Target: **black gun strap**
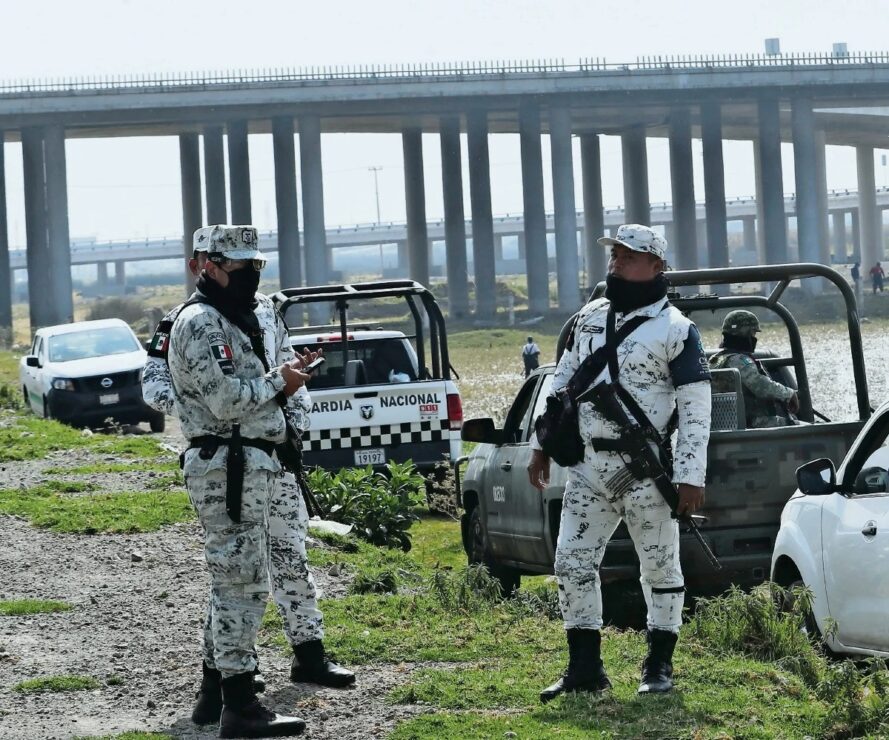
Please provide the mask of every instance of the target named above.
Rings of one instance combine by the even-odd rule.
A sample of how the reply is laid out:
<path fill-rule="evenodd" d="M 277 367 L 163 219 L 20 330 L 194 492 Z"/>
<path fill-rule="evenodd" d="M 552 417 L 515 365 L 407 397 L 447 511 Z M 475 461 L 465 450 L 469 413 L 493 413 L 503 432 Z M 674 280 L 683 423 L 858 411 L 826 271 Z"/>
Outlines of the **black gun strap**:
<path fill-rule="evenodd" d="M 581 364 L 567 385 L 567 390 L 572 401 L 590 386 L 609 362 L 612 355 L 616 358 L 617 347 L 640 326 L 651 318 L 650 316 L 636 316 L 625 323 L 615 334 L 614 329 L 614 309 L 609 309 L 606 321 L 606 331 L 605 344 L 589 355 Z"/>

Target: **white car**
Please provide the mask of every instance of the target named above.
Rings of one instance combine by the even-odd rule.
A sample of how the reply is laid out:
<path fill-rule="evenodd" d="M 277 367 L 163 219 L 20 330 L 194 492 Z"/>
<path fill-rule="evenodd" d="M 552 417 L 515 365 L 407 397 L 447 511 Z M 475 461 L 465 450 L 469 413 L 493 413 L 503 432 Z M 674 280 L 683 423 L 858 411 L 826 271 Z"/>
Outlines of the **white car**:
<path fill-rule="evenodd" d="M 772 580 L 784 586 L 803 584 L 811 590 L 814 596 L 811 628 L 818 629 L 830 650 L 841 653 L 889 657 L 889 471 L 889 403 L 884 403 L 872 416 L 859 434 L 837 472 L 830 460 L 822 459 L 807 463 L 797 471 L 798 490 L 785 505 L 772 559 Z M 833 621 L 835 632 L 828 628 Z"/>
<path fill-rule="evenodd" d="M 141 390 L 141 378 L 147 355 L 131 328 L 121 319 L 106 319 L 45 327 L 37 330 L 29 353 L 20 360 L 20 381 L 25 402 L 35 414 L 80 426 L 99 426 L 109 418 L 121 424 L 135 424 L 147 420 L 153 432 L 164 430 L 164 416 L 154 411 L 144 403 Z"/>

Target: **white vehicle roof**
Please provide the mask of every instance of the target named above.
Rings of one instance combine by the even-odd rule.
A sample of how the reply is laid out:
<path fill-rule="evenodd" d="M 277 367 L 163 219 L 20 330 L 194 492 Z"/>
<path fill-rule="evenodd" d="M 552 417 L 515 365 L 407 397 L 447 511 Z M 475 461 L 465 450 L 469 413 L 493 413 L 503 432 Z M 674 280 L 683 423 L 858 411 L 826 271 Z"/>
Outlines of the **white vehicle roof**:
<path fill-rule="evenodd" d="M 92 329 L 99 329 L 124 326 L 129 329 L 129 325 L 121 319 L 113 318 L 97 320 L 76 322 L 39 328 L 35 334 L 46 337 L 50 336 L 54 336 Z"/>

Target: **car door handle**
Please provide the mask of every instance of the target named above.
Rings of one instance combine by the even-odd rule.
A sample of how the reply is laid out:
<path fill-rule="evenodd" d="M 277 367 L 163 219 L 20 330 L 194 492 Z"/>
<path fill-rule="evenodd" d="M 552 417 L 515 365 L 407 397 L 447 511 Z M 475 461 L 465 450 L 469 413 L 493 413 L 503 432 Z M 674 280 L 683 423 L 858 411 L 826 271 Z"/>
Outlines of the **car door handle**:
<path fill-rule="evenodd" d="M 505 461 L 507 462 L 503 462 L 500 466 L 501 470 L 506 471 L 510 471 L 512 467 L 512 463 L 509 461 Z"/>
<path fill-rule="evenodd" d="M 876 522 L 872 521 L 868 521 L 865 525 L 861 532 L 866 537 L 874 537 L 877 533 L 877 529 Z"/>

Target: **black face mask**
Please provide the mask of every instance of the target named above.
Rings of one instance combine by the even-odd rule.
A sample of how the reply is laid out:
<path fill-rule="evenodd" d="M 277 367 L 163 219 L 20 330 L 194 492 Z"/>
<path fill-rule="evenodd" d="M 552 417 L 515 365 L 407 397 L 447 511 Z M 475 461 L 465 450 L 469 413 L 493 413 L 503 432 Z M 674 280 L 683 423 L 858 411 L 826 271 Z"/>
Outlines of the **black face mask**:
<path fill-rule="evenodd" d="M 246 306 L 253 304 L 260 280 L 260 273 L 249 265 L 240 269 L 228 273 L 228 284 L 225 289 L 235 303 Z"/>
<path fill-rule="evenodd" d="M 750 337 L 745 337 L 733 335 L 723 334 L 723 340 L 720 346 L 726 349 L 744 353 L 752 354 L 755 350 L 757 343 L 757 338 L 755 335 Z"/>
<path fill-rule="evenodd" d="M 667 296 L 668 282 L 664 273 L 659 273 L 653 280 L 640 282 L 627 280 L 612 274 L 606 275 L 606 284 L 605 297 L 609 299 L 616 312 L 625 313 L 651 304 Z"/>

